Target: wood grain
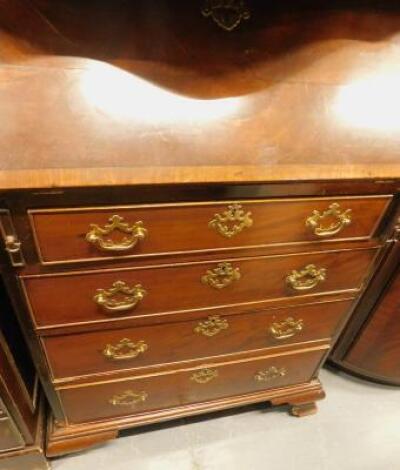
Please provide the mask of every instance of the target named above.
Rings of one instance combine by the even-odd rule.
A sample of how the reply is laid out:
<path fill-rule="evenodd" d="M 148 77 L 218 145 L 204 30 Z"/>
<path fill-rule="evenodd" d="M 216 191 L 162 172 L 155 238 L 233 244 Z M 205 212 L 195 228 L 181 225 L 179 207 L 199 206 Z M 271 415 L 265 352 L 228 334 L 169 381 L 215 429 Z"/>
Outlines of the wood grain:
<path fill-rule="evenodd" d="M 371 237 L 388 204 L 391 200 L 391 196 L 376 197 L 278 200 L 267 200 L 258 202 L 244 201 L 232 201 L 224 203 L 160 205 L 106 208 L 47 210 L 35 210 L 29 211 L 40 255 L 44 263 L 55 263 L 96 260 L 113 257 L 119 259 L 129 256 L 142 257 L 151 254 L 176 253 L 225 250 L 236 247 L 253 247 L 279 243 L 303 242 L 333 239 L 347 239 L 361 237 Z M 148 234 L 126 253 L 105 252 L 84 239 L 92 224 L 104 227 L 113 215 L 118 215 L 131 225 L 141 220 Z M 328 237 L 318 237 L 305 222 L 316 210 L 323 214 L 333 202 L 339 204 L 342 212 L 351 210 L 351 223 L 336 234 Z M 216 229 L 209 226 L 210 221 L 214 219 L 216 214 L 222 215 L 234 204 L 239 204 L 245 213 L 250 213 L 253 224 L 231 238 L 221 235 Z M 116 231 L 105 238 L 114 239 L 116 243 L 123 237 L 123 233 Z M 336 218 L 321 221 L 323 227 L 332 223 L 338 223 Z M 230 229 L 236 222 L 228 222 L 227 225 Z"/>
<path fill-rule="evenodd" d="M 0 56 L 3 66 L 0 72 L 0 114 L 8 124 L 0 128 L 0 188 L 25 188 L 144 184 L 321 180 L 332 179 L 395 178 L 400 176 L 398 118 L 395 88 L 399 50 L 393 46 L 400 23 L 399 9 L 386 11 L 382 1 L 376 7 L 352 8 L 336 2 L 294 6 L 287 13 L 284 1 L 271 12 L 271 5 L 257 1 L 252 20 L 235 33 L 226 35 L 200 15 L 198 3 L 173 1 L 147 2 L 143 0 L 133 3 L 118 1 L 99 5 L 65 2 L 27 2 L 23 0 L 4 0 L 2 4 Z"/>

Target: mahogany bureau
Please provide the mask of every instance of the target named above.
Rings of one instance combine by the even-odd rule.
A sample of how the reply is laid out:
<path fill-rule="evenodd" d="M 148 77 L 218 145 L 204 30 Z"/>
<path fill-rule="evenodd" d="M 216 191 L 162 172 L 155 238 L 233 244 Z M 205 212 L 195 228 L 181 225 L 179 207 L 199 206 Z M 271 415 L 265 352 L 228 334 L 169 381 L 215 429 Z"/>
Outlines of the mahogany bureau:
<path fill-rule="evenodd" d="M 250 2 L 256 9 L 243 25 L 228 34 L 211 21 L 208 8 L 202 18 L 198 2 L 103 2 L 80 5 L 66 1 L 24 3 L 24 10 L 4 8 L 0 40 L 0 116 L 4 118 L 0 131 L 0 192 L 2 249 L 10 257 L 5 277 L 54 417 L 49 420 L 47 454 L 51 456 L 78 450 L 117 436 L 121 429 L 258 402 L 287 405 L 295 416 L 311 415 L 324 395 L 317 373 L 393 242 L 400 177 L 397 104 L 380 93 L 394 88 L 395 79 L 387 80 L 386 70 L 400 55 L 389 34 L 400 30 L 399 13 L 369 9 L 317 8 L 267 9 L 264 2 Z M 366 96 L 388 117 L 383 125 L 361 97 Z"/>

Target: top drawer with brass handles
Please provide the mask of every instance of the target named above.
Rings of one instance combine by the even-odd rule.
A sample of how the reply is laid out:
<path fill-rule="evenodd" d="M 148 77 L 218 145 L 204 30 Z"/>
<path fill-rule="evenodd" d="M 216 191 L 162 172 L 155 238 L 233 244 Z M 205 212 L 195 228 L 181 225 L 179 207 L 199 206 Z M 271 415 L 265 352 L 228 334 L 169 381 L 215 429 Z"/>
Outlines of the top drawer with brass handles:
<path fill-rule="evenodd" d="M 376 228 L 390 201 L 392 196 L 352 197 L 266 200 L 189 203 L 67 209 L 30 210 L 29 214 L 40 260 L 44 264 L 51 264 L 86 261 L 97 261 L 107 258 L 120 258 L 167 254 L 192 253 L 206 251 L 265 246 L 271 244 L 372 237 Z"/>

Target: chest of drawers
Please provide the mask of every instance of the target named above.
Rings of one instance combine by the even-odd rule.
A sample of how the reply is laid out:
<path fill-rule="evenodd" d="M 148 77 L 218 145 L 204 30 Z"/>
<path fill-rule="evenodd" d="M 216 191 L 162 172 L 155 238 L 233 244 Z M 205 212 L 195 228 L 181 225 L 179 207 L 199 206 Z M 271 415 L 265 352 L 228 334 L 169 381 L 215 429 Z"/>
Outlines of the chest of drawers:
<path fill-rule="evenodd" d="M 228 185 L 218 187 L 219 197 L 201 202 L 202 190 L 182 187 L 163 189 L 153 198 L 176 199 L 173 204 L 147 200 L 140 204 L 137 189 L 115 189 L 112 199 L 102 190 L 87 190 L 87 200 L 96 199 L 102 204 L 88 205 L 83 197 L 80 207 L 70 207 L 77 191 L 63 190 L 49 195 L 46 191 L 24 192 L 24 203 L 10 194 L 8 199 L 10 210 L 2 212 L 2 231 L 5 244 L 13 238 L 14 246 L 9 252 L 11 265 L 8 281 L 20 306 L 20 316 L 31 339 L 31 345 L 41 371 L 54 416 L 49 432 L 47 453 L 51 456 L 75 450 L 112 437 L 124 428 L 261 401 L 290 405 L 293 415 L 302 416 L 316 411 L 315 402 L 325 396 L 318 378 L 318 371 L 382 255 L 392 221 L 393 195 L 386 191 L 379 194 L 359 194 L 295 197 L 288 186 L 280 189 L 288 194 L 255 199 L 252 195 L 271 191 L 268 185 L 249 187 Z M 324 192 L 334 191 L 331 184 L 325 184 Z M 187 201 L 188 188 L 195 201 Z M 224 197 L 237 192 L 240 198 Z M 113 199 L 128 203 L 115 205 Z"/>
<path fill-rule="evenodd" d="M 48 432 L 47 455 L 59 455 L 116 437 L 121 429 L 258 402 L 287 406 L 296 417 L 316 412 L 316 402 L 325 396 L 317 373 L 392 243 L 400 178 L 398 130 L 399 108 L 390 95 L 398 96 L 398 73 L 391 64 L 400 60 L 393 33 L 400 28 L 399 14 L 369 8 L 348 10 L 331 1 L 327 10 L 306 6 L 317 2 L 291 2 L 290 13 L 281 10 L 283 1 L 272 12 L 270 2 L 248 2 L 255 10 L 242 21 L 230 23 L 219 2 L 208 2 L 204 19 L 199 3 L 173 0 L 121 2 L 43 2 L 7 9 L 7 1 L 0 5 L 0 201 L 1 250 L 10 258 L 5 276 L 52 411 Z M 211 18 L 234 32 L 221 31 Z M 228 11 L 236 3 L 226 1 Z"/>

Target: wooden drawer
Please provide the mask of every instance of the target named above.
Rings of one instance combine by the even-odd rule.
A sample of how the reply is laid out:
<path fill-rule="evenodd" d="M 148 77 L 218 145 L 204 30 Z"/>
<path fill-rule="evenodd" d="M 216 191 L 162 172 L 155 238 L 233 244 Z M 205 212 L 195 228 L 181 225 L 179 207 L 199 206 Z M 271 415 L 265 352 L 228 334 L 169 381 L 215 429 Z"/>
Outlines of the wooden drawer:
<path fill-rule="evenodd" d="M 120 417 L 164 408 L 168 408 L 263 390 L 308 382 L 316 371 L 326 349 L 321 347 L 277 356 L 271 356 L 248 360 L 211 364 L 206 364 L 199 368 L 181 370 L 165 374 L 105 383 L 66 388 L 59 390 L 60 395 L 66 415 L 70 423 L 81 423 L 103 419 Z"/>
<path fill-rule="evenodd" d="M 161 325 L 73 335 L 42 338 L 51 370 L 55 379 L 68 378 L 92 374 L 139 368 L 219 356 L 242 352 L 262 349 L 315 340 L 330 339 L 343 316 L 350 308 L 352 300 L 324 303 L 304 306 L 300 308 L 288 308 L 244 315 L 220 316 L 205 316 L 204 320 L 172 323 Z"/>
<path fill-rule="evenodd" d="M 23 280 L 35 322 L 39 327 L 87 322 L 104 321 L 111 318 L 134 317 L 181 311 L 186 311 L 238 304 L 255 303 L 267 300 L 314 294 L 358 289 L 376 254 L 376 249 L 347 250 L 267 257 L 234 259 L 228 262 L 198 263 L 142 268 L 132 268 L 95 272 L 34 276 L 25 276 Z"/>
<path fill-rule="evenodd" d="M 362 197 L 351 197 L 248 201 L 151 205 L 95 208 L 34 210 L 29 211 L 40 259 L 44 263 L 57 263 L 96 260 L 113 257 L 125 257 L 181 253 L 263 246 L 271 244 L 337 239 L 362 238 L 371 237 L 392 196 L 366 196 Z M 332 214 L 329 210 L 336 207 L 340 212 Z"/>

